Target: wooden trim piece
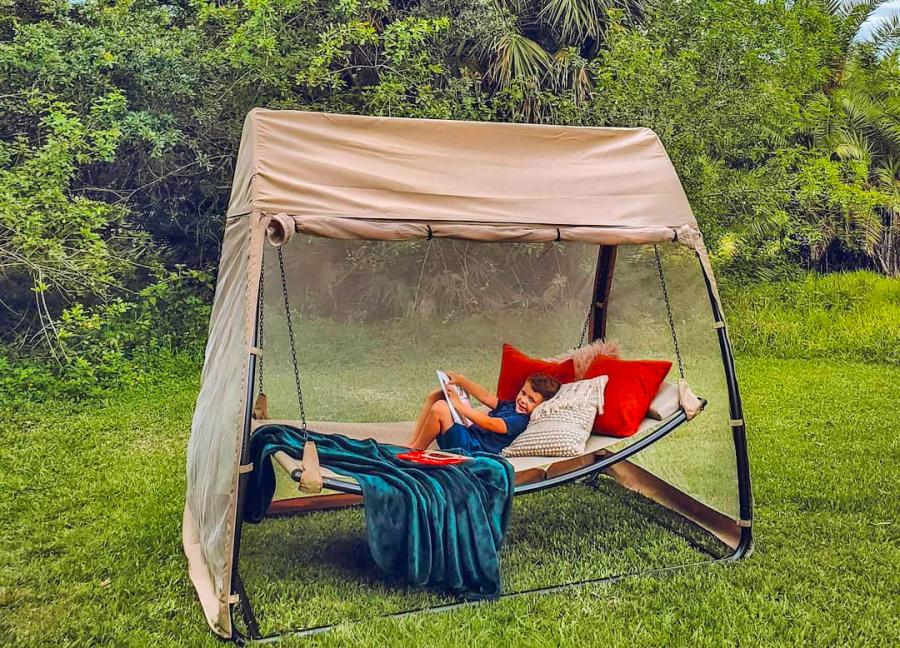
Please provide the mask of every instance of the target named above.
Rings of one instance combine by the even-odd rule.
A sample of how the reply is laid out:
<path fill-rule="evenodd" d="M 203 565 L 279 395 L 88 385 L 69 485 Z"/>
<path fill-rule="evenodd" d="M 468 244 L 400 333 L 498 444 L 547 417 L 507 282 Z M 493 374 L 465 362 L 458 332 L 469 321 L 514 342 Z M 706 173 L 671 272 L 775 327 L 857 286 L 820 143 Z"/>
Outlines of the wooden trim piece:
<path fill-rule="evenodd" d="M 298 497 L 275 500 L 271 502 L 266 514 L 268 516 L 283 516 L 321 510 L 327 510 L 354 506 L 362 504 L 363 500 L 362 496 L 342 493 L 332 493 L 320 495 Z"/>
<path fill-rule="evenodd" d="M 737 549 L 741 539 L 741 528 L 737 522 L 700 502 L 630 461 L 622 461 L 603 471 L 617 480 L 619 484 L 652 500 L 681 515 L 710 533 L 733 549 Z"/>
<path fill-rule="evenodd" d="M 252 412 L 251 431 L 261 424 L 264 424 L 266 419 L 268 419 L 268 408 L 267 397 L 265 393 L 259 393 L 254 403 Z"/>
<path fill-rule="evenodd" d="M 546 478 L 546 471 L 542 468 L 536 467 L 515 473 L 515 485 L 518 486 L 541 481 Z"/>
<path fill-rule="evenodd" d="M 561 459 L 556 461 L 547 468 L 545 478 L 549 478 L 568 473 L 573 471 L 593 464 L 596 460 L 596 454 L 590 453 L 567 459 Z"/>

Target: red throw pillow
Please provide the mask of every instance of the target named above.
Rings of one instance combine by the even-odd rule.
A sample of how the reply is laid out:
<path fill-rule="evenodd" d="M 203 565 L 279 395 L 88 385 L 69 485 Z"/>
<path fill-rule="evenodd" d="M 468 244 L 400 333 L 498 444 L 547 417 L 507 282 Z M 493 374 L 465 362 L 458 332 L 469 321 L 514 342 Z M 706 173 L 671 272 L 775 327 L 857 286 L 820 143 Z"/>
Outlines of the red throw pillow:
<path fill-rule="evenodd" d="M 596 416 L 592 432 L 596 434 L 617 437 L 627 437 L 634 434 L 644 419 L 651 403 L 672 365 L 669 361 L 646 360 L 628 361 L 606 356 L 598 356 L 591 363 L 583 378 L 588 379 L 603 375 L 609 377 L 604 393 L 604 414 Z"/>
<path fill-rule="evenodd" d="M 572 358 L 559 362 L 549 361 L 530 357 L 508 344 L 503 344 L 501 364 L 497 388 L 497 395 L 499 400 L 514 400 L 527 378 L 534 373 L 544 373 L 557 379 L 563 384 L 573 382 L 575 378 L 574 364 Z"/>

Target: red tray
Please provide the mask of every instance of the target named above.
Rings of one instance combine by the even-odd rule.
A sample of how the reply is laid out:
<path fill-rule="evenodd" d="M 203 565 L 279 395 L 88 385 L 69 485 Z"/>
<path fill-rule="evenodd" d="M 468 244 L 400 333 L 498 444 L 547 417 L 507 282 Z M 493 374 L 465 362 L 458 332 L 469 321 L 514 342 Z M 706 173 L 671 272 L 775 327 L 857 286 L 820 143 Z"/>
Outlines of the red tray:
<path fill-rule="evenodd" d="M 438 466 L 454 465 L 468 461 L 470 457 L 437 450 L 414 450 L 399 454 L 398 453 L 397 458 L 425 465 Z"/>

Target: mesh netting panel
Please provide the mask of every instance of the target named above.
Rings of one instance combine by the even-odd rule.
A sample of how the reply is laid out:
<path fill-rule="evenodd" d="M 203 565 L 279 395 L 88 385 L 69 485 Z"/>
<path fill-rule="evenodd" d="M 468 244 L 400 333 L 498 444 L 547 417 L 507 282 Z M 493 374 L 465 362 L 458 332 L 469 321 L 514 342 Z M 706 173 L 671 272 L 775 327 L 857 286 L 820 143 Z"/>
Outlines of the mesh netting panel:
<path fill-rule="evenodd" d="M 309 421 L 376 422 L 415 420 L 427 392 L 437 387 L 435 369 L 459 371 L 492 389 L 496 386 L 502 342 L 509 342 L 532 356 L 547 357 L 561 354 L 577 345 L 591 301 L 598 248 L 574 244 L 491 244 L 442 239 L 417 242 L 343 241 L 298 237 L 282 248 L 307 415 Z M 706 412 L 639 456 L 639 464 L 691 495 L 727 514 L 736 515 L 736 479 L 723 370 L 700 266 L 691 250 L 675 245 L 660 246 L 687 377 L 697 394 L 710 402 Z M 622 358 L 672 359 L 669 381 L 677 382 L 678 369 L 652 246 L 620 246 L 615 270 L 606 338 L 620 343 Z M 299 418 L 277 253 L 271 246 L 265 246 L 264 381 L 272 418 Z"/>
<path fill-rule="evenodd" d="M 709 300 L 698 261 L 693 251 L 677 244 L 658 245 L 674 323 L 687 381 L 696 394 L 707 401 L 704 411 L 695 419 L 635 456 L 633 461 L 691 496 L 734 518 L 738 516 L 737 478 L 735 452 L 729 420 L 728 394 L 723 362 L 713 322 Z M 669 359 L 674 364 L 666 380 L 674 382 L 679 378 L 677 360 L 653 246 L 619 246 L 611 289 L 607 339 L 618 341 L 623 358 Z"/>
<path fill-rule="evenodd" d="M 409 243 L 339 241 L 310 238 L 292 242 L 283 249 L 308 420 L 371 422 L 415 419 L 426 392 L 437 387 L 435 369 L 456 370 L 493 389 L 497 381 L 502 342 L 509 342 L 531 354 L 547 356 L 562 352 L 577 344 L 590 299 L 596 251 L 580 246 L 469 243 L 446 239 Z M 298 415 L 276 253 L 270 246 L 265 261 L 265 389 L 270 399 L 270 416 L 296 419 Z"/>
<path fill-rule="evenodd" d="M 239 434 L 244 418 L 241 388 L 241 374 L 247 363 L 245 331 L 246 292 L 250 230 L 246 219 L 231 219 L 227 225 L 203 371 L 201 388 L 197 401 L 187 453 L 187 501 L 196 524 L 203 555 L 209 569 L 215 592 L 223 601 L 227 590 L 225 578 L 229 567 L 235 473 L 237 467 Z M 220 628 L 226 629 L 223 621 L 219 618 Z"/>

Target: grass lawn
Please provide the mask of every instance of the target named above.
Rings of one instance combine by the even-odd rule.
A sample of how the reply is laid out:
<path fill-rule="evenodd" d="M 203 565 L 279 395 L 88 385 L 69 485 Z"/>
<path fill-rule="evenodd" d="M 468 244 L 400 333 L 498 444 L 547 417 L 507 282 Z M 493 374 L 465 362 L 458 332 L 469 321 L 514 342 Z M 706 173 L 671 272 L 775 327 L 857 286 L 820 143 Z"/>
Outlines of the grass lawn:
<path fill-rule="evenodd" d="M 543 596 L 528 596 L 436 615 L 422 615 L 400 621 L 368 620 L 304 641 L 286 641 L 281 645 L 572 645 L 818 645 L 900 646 L 900 444 L 891 415 L 898 403 L 898 366 L 740 357 L 738 366 L 745 398 L 756 502 L 756 552 L 744 562 L 692 568 Z M 173 377 L 164 387 L 129 391 L 89 408 L 55 401 L 38 409 L 0 413 L 0 625 L 0 642 L 12 645 L 220 645 L 209 632 L 187 577 L 180 544 L 186 438 L 196 389 L 196 377 Z M 265 630 L 350 616 L 363 618 L 437 598 L 384 582 L 368 563 L 360 511 L 346 511 L 271 522 L 246 530 L 243 570 Z M 654 524 L 651 508 L 606 482 L 598 492 L 579 485 L 517 500 L 503 561 L 507 589 L 529 588 L 544 580 L 560 582 L 637 568 L 660 567 L 709 558 L 683 539 Z"/>

